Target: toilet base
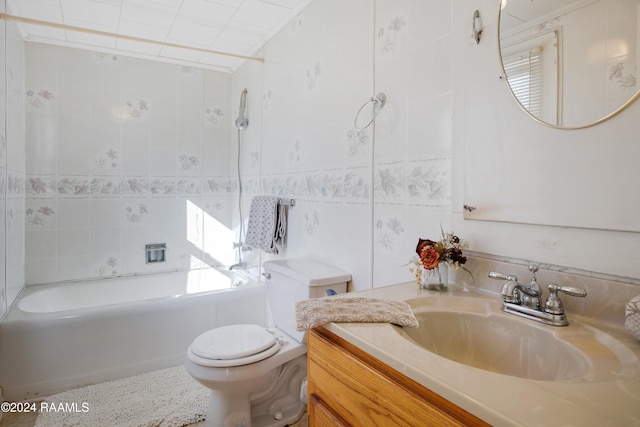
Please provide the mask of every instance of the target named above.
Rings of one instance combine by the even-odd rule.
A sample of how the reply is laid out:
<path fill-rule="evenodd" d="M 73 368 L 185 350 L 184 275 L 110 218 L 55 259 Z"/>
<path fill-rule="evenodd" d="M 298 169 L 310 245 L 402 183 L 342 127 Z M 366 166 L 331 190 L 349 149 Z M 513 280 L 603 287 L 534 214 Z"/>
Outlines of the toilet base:
<path fill-rule="evenodd" d="M 224 393 L 215 390 L 211 390 L 209 400 L 205 421 L 205 427 L 242 427 L 251 426 L 251 409 L 249 396 Z"/>
<path fill-rule="evenodd" d="M 306 353 L 284 364 L 280 369 L 277 380 L 265 391 L 249 397 L 220 392 L 215 390 L 211 391 L 205 423 L 205 427 L 283 427 L 294 423 L 300 420 L 306 410 L 307 396 L 301 392 L 303 382 L 306 378 L 307 372 Z"/>

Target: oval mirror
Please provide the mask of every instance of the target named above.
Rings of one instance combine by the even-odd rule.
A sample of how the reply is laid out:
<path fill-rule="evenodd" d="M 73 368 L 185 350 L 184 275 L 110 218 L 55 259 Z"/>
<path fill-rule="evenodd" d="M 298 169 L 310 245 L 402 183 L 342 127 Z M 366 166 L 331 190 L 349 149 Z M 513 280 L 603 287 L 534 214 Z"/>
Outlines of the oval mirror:
<path fill-rule="evenodd" d="M 501 0 L 499 23 L 499 50 L 505 76 L 514 97 L 525 110 L 537 120 L 551 126 L 561 128 L 583 128 L 602 122 L 621 111 L 639 96 L 636 78 L 640 56 L 640 36 L 638 32 L 638 23 L 640 19 L 640 0 Z"/>

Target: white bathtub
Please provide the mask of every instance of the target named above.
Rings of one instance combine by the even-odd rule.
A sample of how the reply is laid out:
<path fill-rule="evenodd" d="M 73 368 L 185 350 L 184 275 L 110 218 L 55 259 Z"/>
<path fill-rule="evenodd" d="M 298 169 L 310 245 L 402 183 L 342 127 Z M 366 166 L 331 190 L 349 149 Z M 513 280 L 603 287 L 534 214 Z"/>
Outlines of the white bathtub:
<path fill-rule="evenodd" d="M 211 328 L 236 323 L 266 324 L 264 287 L 244 277 L 221 270 L 206 269 L 189 272 L 178 272 L 67 284 L 28 287 L 0 325 L 0 383 L 7 401 L 29 399 L 74 387 L 123 377 L 183 363 L 187 347 L 195 337 Z"/>

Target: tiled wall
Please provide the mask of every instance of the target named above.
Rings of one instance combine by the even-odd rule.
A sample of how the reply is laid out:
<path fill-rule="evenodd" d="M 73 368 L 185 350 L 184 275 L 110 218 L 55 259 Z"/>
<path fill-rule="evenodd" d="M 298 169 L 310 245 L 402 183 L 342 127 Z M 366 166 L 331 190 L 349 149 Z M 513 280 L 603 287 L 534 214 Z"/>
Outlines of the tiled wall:
<path fill-rule="evenodd" d="M 230 249 L 233 239 L 230 206 L 236 180 L 230 178 L 228 135 L 231 75 L 227 74 L 75 49 L 27 43 L 26 120 L 27 167 L 26 190 L 26 228 L 27 284 L 178 269 L 230 263 L 233 259 Z M 145 264 L 145 246 L 149 243 L 167 243 L 167 262 L 160 264 Z"/>
<path fill-rule="evenodd" d="M 246 77 L 241 70 L 234 77 L 234 93 L 247 86 L 263 96 L 252 106 L 255 115 L 262 118 L 262 139 L 247 139 L 250 156 L 243 155 L 243 169 L 253 191 L 298 198 L 300 203 L 291 210 L 287 248 L 277 256 L 314 256 L 348 270 L 354 275 L 353 291 L 413 279 L 406 266 L 419 238 L 439 239 L 442 230 L 452 230 L 468 242 L 472 251 L 632 278 L 640 277 L 637 266 L 627 256 L 638 248 L 637 234 L 578 228 L 467 220 L 463 218 L 465 166 L 476 159 L 465 157 L 465 145 L 481 151 L 490 139 L 506 145 L 517 140 L 538 162 L 510 165 L 518 169 L 529 165 L 544 175 L 547 156 L 566 164 L 565 142 L 579 140 L 582 154 L 607 159 L 607 129 L 620 128 L 631 134 L 636 121 L 625 117 L 582 131 L 551 130 L 525 116 L 502 83 L 496 32 L 499 3 L 494 0 L 443 2 L 381 0 L 345 2 L 325 0 L 314 2 L 265 46 L 262 80 Z M 354 129 L 353 120 L 361 105 L 381 90 L 386 93 L 388 102 L 372 127 L 363 132 Z M 485 28 L 481 44 L 476 44 L 469 27 L 474 9 L 480 8 Z M 594 249 L 593 241 L 606 242 L 607 252 Z M 622 148 L 632 155 L 638 149 L 626 142 Z M 480 179 L 476 184 L 491 190 L 492 182 Z M 544 143 L 555 147 L 536 151 Z M 540 212 L 552 207 L 540 204 Z M 544 195 L 546 188 L 535 188 Z"/>
<path fill-rule="evenodd" d="M 371 165 L 373 129 L 355 130 L 354 119 L 357 111 L 373 94 L 372 55 L 371 51 L 373 12 L 371 0 L 340 1 L 336 0 L 311 2 L 304 11 L 268 43 L 263 52 L 265 59 L 259 78 L 249 70 L 254 64 L 245 64 L 234 76 L 234 97 L 244 87 L 248 88 L 250 118 L 252 122 L 243 137 L 241 171 L 247 192 L 243 202 L 247 213 L 251 196 L 257 193 L 278 195 L 296 200 L 296 206 L 289 209 L 287 243 L 276 257 L 314 257 L 350 272 L 353 277 L 353 290 L 371 287 L 370 241 Z M 248 258 L 254 264 L 273 255 L 260 255 L 253 251 Z"/>
<path fill-rule="evenodd" d="M 466 143 L 482 144 L 486 139 L 533 139 L 546 130 L 523 115 L 505 90 L 476 100 L 477 79 L 497 84 L 500 73 L 495 35 L 497 3 L 492 1 L 425 2 L 418 0 L 321 0 L 312 3 L 263 48 L 264 64 L 246 63 L 232 76 L 67 49 L 29 45 L 27 59 L 27 283 L 195 266 L 221 261 L 226 264 L 235 261 L 229 246 L 238 227 L 235 179 L 235 155 L 240 150 L 245 223 L 253 194 L 273 194 L 296 199 L 296 206 L 290 209 L 287 243 L 276 257 L 312 256 L 342 268 L 354 275 L 352 291 L 412 279 L 406 265 L 419 237 L 437 239 L 442 229 L 456 231 L 476 251 L 633 277 L 638 270 L 624 259 L 638 241 L 632 233 L 463 220 L 462 207 Z M 360 130 L 353 124 L 357 112 L 366 101 L 382 90 L 388 101 L 371 128 Z M 579 137 L 587 146 L 605 146 L 607 124 L 575 133 L 553 131 L 554 142 Z M 169 242 L 171 261 L 163 267 L 144 265 L 143 243 Z M 233 124 L 241 90 L 247 87 L 250 126 L 240 134 L 240 145 Z M 471 11 L 482 8 L 486 29 L 482 44 L 476 45 L 469 32 Z M 606 259 L 588 243 L 596 239 L 609 241 Z M 271 257 L 254 251 L 247 256 L 252 265 Z M 616 127 L 631 128 L 631 121 L 619 118 Z M 468 124 L 482 121 L 484 134 Z M 503 113 L 510 121 L 495 120 Z"/>
<path fill-rule="evenodd" d="M 2 87 L 1 108 L 3 112 L 0 122 L 0 319 L 24 287 L 24 277 L 25 259 L 24 255 L 25 239 L 25 215 L 24 211 L 25 179 L 24 111 L 24 44 L 14 23 L 3 21 L 1 51 Z"/>
<path fill-rule="evenodd" d="M 374 172 L 374 227 L 373 231 L 374 269 L 374 287 L 412 279 L 406 265 L 414 251 L 419 237 L 437 239 L 441 236 L 440 226 L 449 230 L 452 204 L 452 138 L 453 98 L 452 23 L 450 2 L 433 2 L 376 0 L 375 55 L 375 71 L 376 91 L 383 91 L 388 94 L 389 103 L 380 113 L 375 129 Z"/>
<path fill-rule="evenodd" d="M 243 170 L 263 193 L 295 198 L 298 204 L 289 211 L 290 224 L 287 246 L 279 256 L 313 256 L 347 270 L 353 275 L 353 291 L 411 279 L 407 266 L 419 235 L 439 236 L 441 222 L 446 228 L 451 208 L 452 101 L 451 6 L 448 2 L 434 2 L 370 0 L 343 2 L 334 0 L 314 2 L 266 46 L 263 78 L 262 145 L 255 144 L 255 157 L 244 156 Z M 357 129 L 355 120 L 358 110 L 380 91 L 387 95 L 387 104 L 378 114 L 375 124 L 365 129 Z M 358 118 L 358 128 L 367 123 L 373 112 L 369 103 Z M 258 84 L 237 73 L 233 81 L 235 86 Z"/>

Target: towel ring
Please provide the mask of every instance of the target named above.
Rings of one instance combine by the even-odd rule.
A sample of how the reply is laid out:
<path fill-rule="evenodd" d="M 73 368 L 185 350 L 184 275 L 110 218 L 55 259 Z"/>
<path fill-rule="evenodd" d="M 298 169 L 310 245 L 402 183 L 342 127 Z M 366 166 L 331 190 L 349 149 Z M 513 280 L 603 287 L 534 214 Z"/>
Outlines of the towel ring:
<path fill-rule="evenodd" d="M 360 108 L 357 113 L 354 121 L 354 125 L 355 129 L 360 130 L 366 129 L 373 123 L 381 109 L 386 105 L 386 96 L 383 92 L 379 92 L 376 96 L 370 99 L 363 104 Z M 358 126 L 358 119 L 362 111 L 369 103 L 373 103 L 375 111 L 373 116 L 367 124 L 362 127 Z"/>

